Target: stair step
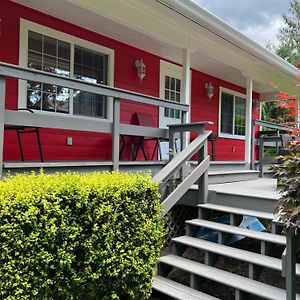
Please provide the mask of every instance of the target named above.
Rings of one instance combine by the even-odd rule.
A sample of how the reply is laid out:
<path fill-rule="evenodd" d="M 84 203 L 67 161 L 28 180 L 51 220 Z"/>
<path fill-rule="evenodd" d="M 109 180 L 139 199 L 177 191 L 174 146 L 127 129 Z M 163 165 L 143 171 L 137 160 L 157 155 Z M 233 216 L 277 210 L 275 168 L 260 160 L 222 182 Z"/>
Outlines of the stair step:
<path fill-rule="evenodd" d="M 241 181 L 254 180 L 259 178 L 259 173 L 258 171 L 248 170 L 228 170 L 210 171 L 209 169 L 208 173 L 209 179 L 209 184 L 221 184 L 225 183 Z"/>
<path fill-rule="evenodd" d="M 263 298 L 274 300 L 286 300 L 286 291 L 282 289 L 275 287 L 244 277 L 228 272 L 221 270 L 196 262 L 171 254 L 160 258 L 160 262 L 171 266 L 176 267 L 188 272 L 220 283 L 251 294 L 256 295 Z M 300 295 L 297 295 L 296 299 L 300 300 Z"/>
<path fill-rule="evenodd" d="M 282 260 L 277 258 L 272 257 L 263 255 L 240 249 L 211 242 L 197 238 L 186 236 L 183 236 L 172 239 L 173 242 L 178 243 L 201 250 L 210 252 L 246 262 L 273 269 L 278 271 L 282 271 Z M 296 264 L 296 275 L 300 276 L 300 264 Z"/>
<path fill-rule="evenodd" d="M 176 282 L 166 278 L 159 275 L 154 275 L 153 289 L 164 294 L 176 299 L 183 300 L 218 300 L 218 298 L 216 298 L 195 290 L 182 284 Z"/>
<path fill-rule="evenodd" d="M 284 236 L 270 233 L 255 231 L 239 227 L 223 224 L 205 220 L 198 219 L 194 219 L 192 220 L 186 221 L 186 224 L 201 227 L 209 228 L 213 230 L 239 235 L 255 239 L 278 244 L 285 245 L 286 245 L 286 237 Z"/>
<path fill-rule="evenodd" d="M 205 204 L 199 204 L 198 207 L 206 209 L 218 211 L 235 214 L 238 215 L 251 216 L 256 217 L 262 219 L 269 220 L 273 220 L 274 216 L 273 213 L 258 211 L 233 207 L 215 204 L 207 203 Z"/>

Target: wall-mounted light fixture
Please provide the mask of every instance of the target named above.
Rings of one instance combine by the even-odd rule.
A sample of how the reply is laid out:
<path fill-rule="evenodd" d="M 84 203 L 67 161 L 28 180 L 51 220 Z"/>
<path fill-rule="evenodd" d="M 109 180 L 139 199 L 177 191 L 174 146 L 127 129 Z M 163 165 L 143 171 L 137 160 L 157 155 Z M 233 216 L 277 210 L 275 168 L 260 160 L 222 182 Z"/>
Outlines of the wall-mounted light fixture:
<path fill-rule="evenodd" d="M 137 70 L 137 75 L 139 78 L 141 82 L 142 82 L 142 81 L 146 74 L 146 65 L 144 64 L 142 59 L 137 59 L 135 62 L 135 66 Z"/>
<path fill-rule="evenodd" d="M 205 87 L 207 96 L 208 96 L 209 100 L 211 100 L 214 95 L 214 87 L 212 83 L 211 82 L 209 83 L 205 83 Z"/>

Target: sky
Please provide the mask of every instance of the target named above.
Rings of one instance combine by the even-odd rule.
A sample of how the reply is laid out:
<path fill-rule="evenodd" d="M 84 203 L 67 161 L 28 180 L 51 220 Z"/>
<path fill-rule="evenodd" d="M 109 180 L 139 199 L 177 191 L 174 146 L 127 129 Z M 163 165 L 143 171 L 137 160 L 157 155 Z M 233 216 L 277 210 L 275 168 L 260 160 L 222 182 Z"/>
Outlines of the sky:
<path fill-rule="evenodd" d="M 193 0 L 209 11 L 224 21 L 261 45 L 265 47 L 268 42 L 276 45 L 278 41 L 276 36 L 278 32 L 278 29 L 284 25 L 282 18 L 282 13 L 288 14 L 289 5 L 290 1 L 288 0 Z"/>

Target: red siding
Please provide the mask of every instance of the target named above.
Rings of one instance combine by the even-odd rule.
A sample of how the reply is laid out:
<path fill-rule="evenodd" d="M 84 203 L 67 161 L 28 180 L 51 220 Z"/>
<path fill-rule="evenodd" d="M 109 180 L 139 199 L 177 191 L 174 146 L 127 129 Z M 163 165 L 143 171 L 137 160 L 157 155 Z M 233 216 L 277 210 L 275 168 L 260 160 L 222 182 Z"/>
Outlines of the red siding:
<path fill-rule="evenodd" d="M 206 74 L 193 70 L 192 75 L 192 92 L 191 115 L 191 122 L 204 121 L 213 121 L 214 125 L 206 127 L 212 131 L 214 135 L 218 136 L 218 126 L 219 118 L 218 120 L 219 108 L 219 87 L 227 88 L 246 95 L 246 90 L 242 88 L 229 83 L 214 77 L 209 76 Z M 244 160 L 245 150 L 245 142 L 242 140 L 218 137 L 215 146 L 216 160 Z M 215 88 L 213 98 L 209 101 L 204 88 L 206 82 L 212 82 Z M 258 118 L 259 112 L 253 107 L 253 118 Z M 253 92 L 253 99 L 258 99 L 258 94 Z M 209 154 L 211 150 L 211 145 L 209 142 Z"/>
<path fill-rule="evenodd" d="M 159 93 L 159 68 L 160 58 L 154 55 L 66 22 L 6 0 L 0 0 L 0 17 L 1 21 L 0 44 L 0 61 L 16 64 L 19 62 L 19 36 L 20 18 L 26 19 L 104 46 L 115 50 L 115 71 L 114 86 L 158 97 Z M 61 130 L 41 129 L 41 138 L 45 160 L 111 160 L 111 135 Z M 215 95 L 212 101 L 208 100 L 204 93 L 204 83 L 211 80 L 216 87 L 220 85 L 238 91 L 245 92 L 240 88 L 212 77 L 193 70 L 192 89 L 192 121 L 209 120 L 214 121 L 213 131 L 217 134 L 218 98 L 218 89 L 215 90 Z M 239 140 L 225 139 L 219 138 L 217 142 L 217 160 L 244 160 L 244 142 Z M 121 122 L 135 124 L 134 113 L 146 111 L 152 114 L 158 126 L 158 108 L 146 105 L 130 103 L 126 101 L 121 101 Z M 20 160 L 20 156 L 15 132 L 5 132 L 4 160 Z M 26 160 L 39 160 L 39 154 L 35 134 L 27 134 L 23 136 L 24 155 Z M 17 108 L 17 80 L 7 79 L 6 109 L 13 109 Z M 138 58 L 142 58 L 147 67 L 147 73 L 142 83 L 137 79 L 134 61 Z M 122 155 L 122 159 L 130 159 L 129 146 Z M 66 137 L 73 137 L 73 146 L 66 146 Z M 149 156 L 154 144 L 145 151 Z M 232 147 L 235 147 L 235 152 L 232 152 Z"/>

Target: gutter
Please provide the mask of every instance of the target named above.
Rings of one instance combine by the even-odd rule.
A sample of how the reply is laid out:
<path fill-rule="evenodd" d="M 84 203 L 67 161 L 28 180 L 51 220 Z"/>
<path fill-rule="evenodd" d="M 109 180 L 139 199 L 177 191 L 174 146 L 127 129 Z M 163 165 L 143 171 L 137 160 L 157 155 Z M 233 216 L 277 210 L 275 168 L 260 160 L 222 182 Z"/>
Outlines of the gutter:
<path fill-rule="evenodd" d="M 275 54 L 269 51 L 244 35 L 235 29 L 194 2 L 194 0 L 154 0 L 166 6 L 170 9 L 180 14 L 186 18 L 204 28 L 235 46 L 267 64 L 272 66 L 288 75 L 288 76 L 296 78 L 300 72 L 298 69 Z"/>

